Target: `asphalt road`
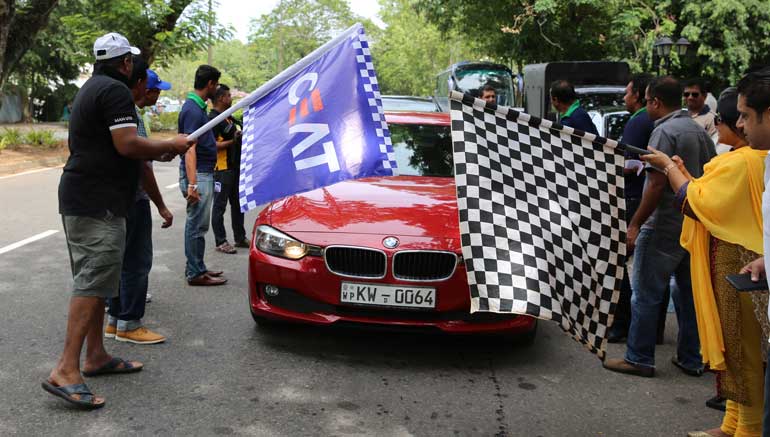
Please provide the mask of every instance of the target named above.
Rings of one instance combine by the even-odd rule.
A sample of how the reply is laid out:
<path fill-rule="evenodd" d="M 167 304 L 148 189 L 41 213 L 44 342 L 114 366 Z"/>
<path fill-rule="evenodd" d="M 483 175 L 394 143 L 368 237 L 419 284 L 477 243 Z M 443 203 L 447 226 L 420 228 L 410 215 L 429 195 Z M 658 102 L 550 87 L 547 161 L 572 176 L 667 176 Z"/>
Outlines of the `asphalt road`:
<path fill-rule="evenodd" d="M 601 369 L 600 361 L 560 331 L 554 323 L 542 322 L 534 347 L 515 347 L 491 339 L 292 327 L 256 328 L 247 309 L 247 254 L 243 250 L 232 256 L 213 251 L 213 237 L 209 235 L 206 259 L 211 268 L 224 269 L 230 281 L 224 288 L 189 288 L 183 280 L 183 202 L 177 188 L 162 188 L 178 182 L 175 164 L 156 165 L 159 183 L 176 218 L 173 227 L 164 231 L 155 220 L 155 264 L 149 281 L 154 300 L 147 307 L 146 324 L 169 337 L 163 345 L 137 346 L 105 340 L 113 354 L 143 361 L 147 368 L 138 374 L 87 379 L 93 391 L 107 398 L 107 407 L 94 412 L 75 411 L 39 388 L 61 352 L 72 278 L 56 198 L 60 168 L 0 179 L 0 370 L 0 435 L 247 435 L 270 436 L 330 435 L 412 436 L 685 436 L 687 431 L 717 427 L 722 415 L 703 404 L 714 392 L 714 377 L 693 378 L 683 375 L 669 361 L 674 352 L 676 331 L 674 315 L 669 315 L 666 344 L 658 348 L 658 377 L 646 379 L 616 374 Z M 8 246 L 49 230 L 57 232 L 20 247 Z M 625 347 L 610 345 L 610 356 L 620 356 Z M 248 227 L 253 224 L 254 213 L 247 214 Z"/>

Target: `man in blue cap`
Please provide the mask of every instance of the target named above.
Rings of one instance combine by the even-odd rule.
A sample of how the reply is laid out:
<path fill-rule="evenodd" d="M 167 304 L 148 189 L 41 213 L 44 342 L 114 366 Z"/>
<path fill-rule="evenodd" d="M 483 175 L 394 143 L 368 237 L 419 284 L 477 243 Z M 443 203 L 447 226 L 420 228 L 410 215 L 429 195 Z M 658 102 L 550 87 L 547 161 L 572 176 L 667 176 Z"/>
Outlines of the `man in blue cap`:
<path fill-rule="evenodd" d="M 105 329 L 105 337 L 136 344 L 155 344 L 165 342 L 165 336 L 148 329 L 142 323 L 148 295 L 148 280 L 153 258 L 152 233 L 152 223 L 150 200 L 156 205 L 158 212 L 163 219 L 162 228 L 168 228 L 173 223 L 173 215 L 166 206 L 158 188 L 151 161 L 143 161 L 141 177 L 132 208 L 128 211 L 125 253 L 122 266 L 119 296 L 109 300 L 109 314 L 108 323 Z M 148 137 L 147 131 L 141 113 L 141 109 L 155 104 L 161 91 L 171 89 L 171 84 L 160 80 L 155 72 L 147 68 L 147 63 L 138 56 L 134 56 L 134 69 L 129 79 L 129 84 L 136 109 L 138 124 L 137 131 L 139 136 Z"/>

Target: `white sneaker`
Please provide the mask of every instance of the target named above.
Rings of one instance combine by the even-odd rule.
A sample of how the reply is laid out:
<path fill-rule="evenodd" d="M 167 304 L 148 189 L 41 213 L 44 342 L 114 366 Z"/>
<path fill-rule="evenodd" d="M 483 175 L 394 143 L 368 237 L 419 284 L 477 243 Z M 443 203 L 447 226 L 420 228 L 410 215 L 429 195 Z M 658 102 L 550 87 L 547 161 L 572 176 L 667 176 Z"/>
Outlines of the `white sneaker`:
<path fill-rule="evenodd" d="M 146 298 L 146 303 L 150 303 L 152 300 L 152 295 L 149 293 L 147 293 Z"/>

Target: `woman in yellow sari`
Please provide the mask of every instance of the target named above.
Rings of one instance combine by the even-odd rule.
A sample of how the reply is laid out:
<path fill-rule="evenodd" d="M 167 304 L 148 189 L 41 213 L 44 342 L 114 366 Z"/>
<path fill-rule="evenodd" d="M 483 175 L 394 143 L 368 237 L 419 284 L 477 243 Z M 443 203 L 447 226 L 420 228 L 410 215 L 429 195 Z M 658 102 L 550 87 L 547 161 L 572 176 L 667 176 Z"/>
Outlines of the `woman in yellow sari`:
<path fill-rule="evenodd" d="M 642 157 L 648 163 L 665 171 L 685 215 L 680 242 L 691 254 L 691 272 L 694 300 L 703 360 L 713 370 L 720 372 L 720 395 L 728 399 L 722 427 L 703 432 L 690 433 L 689 436 L 760 436 L 762 429 L 764 373 L 761 346 L 761 328 L 754 311 L 754 306 L 750 294 L 737 292 L 725 279 L 725 275 L 736 273 L 747 263 L 741 260 L 751 253 L 762 254 L 762 219 L 761 202 L 764 185 L 763 180 L 765 151 L 751 149 L 737 126 L 737 90 L 729 87 L 720 97 L 718 106 L 720 142 L 732 146 L 733 150 L 716 157 L 704 166 L 704 174 L 696 180 L 689 175 L 678 157 L 671 158 L 657 151 Z"/>

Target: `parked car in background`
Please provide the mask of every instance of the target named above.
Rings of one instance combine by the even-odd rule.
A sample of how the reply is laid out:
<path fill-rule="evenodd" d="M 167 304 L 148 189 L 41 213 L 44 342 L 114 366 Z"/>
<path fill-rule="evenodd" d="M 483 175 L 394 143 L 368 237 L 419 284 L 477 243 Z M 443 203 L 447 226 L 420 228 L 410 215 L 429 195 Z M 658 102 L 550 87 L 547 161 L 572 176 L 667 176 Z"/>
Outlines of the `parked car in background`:
<path fill-rule="evenodd" d="M 490 333 L 512 335 L 526 342 L 534 341 L 536 320 L 528 316 L 479 312 L 471 314 L 469 289 L 462 254 L 454 177 L 449 113 L 439 112 L 395 112 L 386 113 L 400 175 L 395 177 L 373 177 L 343 182 L 273 202 L 261 211 L 255 222 L 249 261 L 249 308 L 256 322 L 286 321 L 319 325 L 379 326 L 439 331 L 449 333 Z"/>
<path fill-rule="evenodd" d="M 384 111 L 400 111 L 423 112 L 435 112 L 440 110 L 434 100 L 429 97 L 413 96 L 391 95 L 382 95 L 381 98 Z"/>

